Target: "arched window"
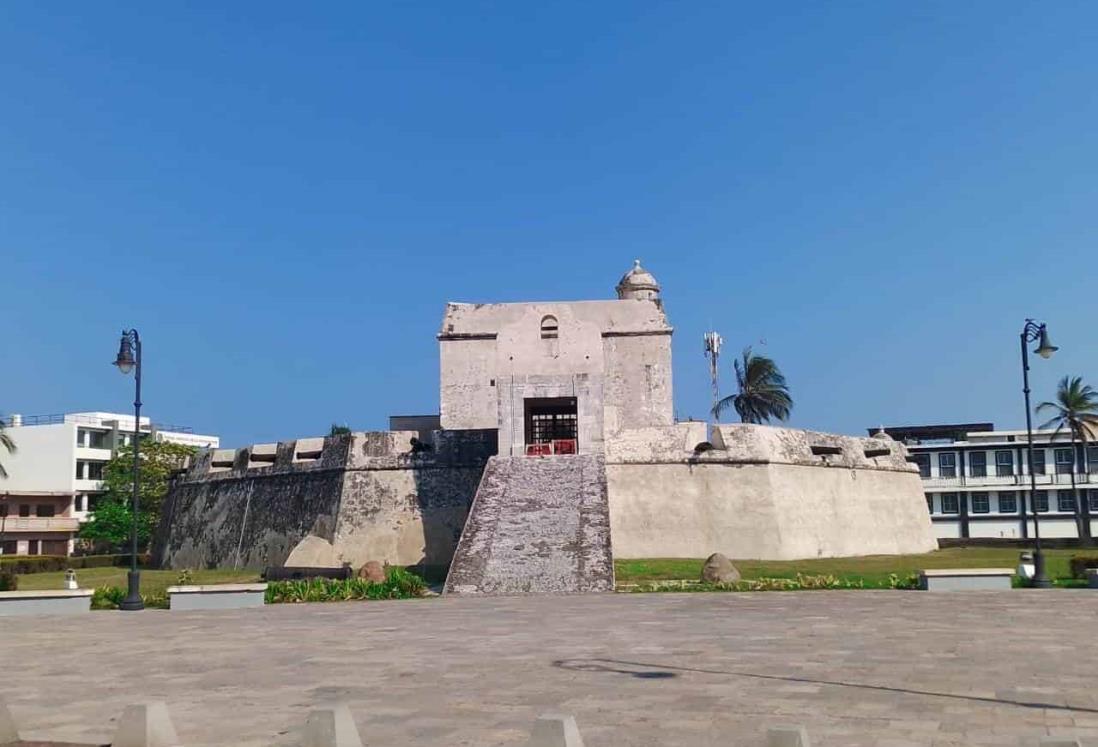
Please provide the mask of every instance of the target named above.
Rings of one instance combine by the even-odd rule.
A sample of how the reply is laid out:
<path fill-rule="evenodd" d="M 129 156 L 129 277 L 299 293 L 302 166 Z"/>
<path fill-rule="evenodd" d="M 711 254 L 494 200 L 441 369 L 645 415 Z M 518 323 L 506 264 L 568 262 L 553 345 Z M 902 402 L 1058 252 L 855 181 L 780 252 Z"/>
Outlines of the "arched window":
<path fill-rule="evenodd" d="M 542 339 L 558 339 L 558 323 L 556 318 L 551 315 L 547 315 L 542 319 L 540 329 L 540 335 Z"/>

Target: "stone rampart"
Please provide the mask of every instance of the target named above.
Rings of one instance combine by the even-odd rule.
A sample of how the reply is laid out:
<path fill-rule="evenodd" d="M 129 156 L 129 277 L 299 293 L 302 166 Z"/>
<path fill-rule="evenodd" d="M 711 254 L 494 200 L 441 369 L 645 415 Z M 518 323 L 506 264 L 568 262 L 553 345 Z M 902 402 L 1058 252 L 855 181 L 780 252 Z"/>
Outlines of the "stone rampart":
<path fill-rule="evenodd" d="M 497 451 L 495 431 L 439 431 L 430 451 L 414 451 L 410 442 L 416 431 L 359 433 L 258 445 L 235 450 L 212 450 L 200 453 L 186 473 L 175 481 L 166 500 L 155 550 L 159 564 L 169 568 L 246 567 L 281 566 L 295 545 L 310 534 L 331 542 L 341 560 L 357 566 L 371 559 L 402 565 L 448 565 L 487 459 Z"/>
<path fill-rule="evenodd" d="M 925 552 L 937 548 L 916 467 L 908 462 L 905 447 L 895 441 L 753 425 L 714 426 L 708 451 L 689 444 L 700 434 L 695 424 L 680 424 L 671 429 L 649 429 L 650 443 L 639 432 L 607 449 L 607 478 L 614 557 L 623 558 L 662 557 L 702 557 L 716 551 L 734 558 L 783 559 Z"/>

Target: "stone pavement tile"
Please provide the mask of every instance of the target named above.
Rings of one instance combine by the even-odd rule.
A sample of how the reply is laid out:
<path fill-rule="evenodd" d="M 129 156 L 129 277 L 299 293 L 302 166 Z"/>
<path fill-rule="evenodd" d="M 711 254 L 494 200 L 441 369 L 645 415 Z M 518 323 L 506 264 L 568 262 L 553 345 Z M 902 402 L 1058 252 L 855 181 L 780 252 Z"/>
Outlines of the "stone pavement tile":
<path fill-rule="evenodd" d="M 1009 593 L 946 598 L 902 592 L 812 592 L 780 594 L 605 595 L 582 597 L 471 599 L 286 606 L 220 612 L 96 613 L 78 620 L 48 619 L 52 657 L 43 661 L 41 627 L 2 628 L 4 667 L 20 675 L 0 689 L 33 733 L 71 739 L 110 734 L 111 721 L 125 705 L 149 694 L 168 702 L 180 737 L 187 746 L 284 744 L 318 701 L 344 696 L 368 744 L 425 747 L 448 743 L 521 745 L 538 713 L 563 707 L 575 714 L 589 747 L 761 746 L 768 724 L 804 723 L 817 747 L 868 745 L 884 740 L 915 744 L 1022 744 L 1058 729 L 1098 730 L 1098 695 L 1092 685 L 1095 657 L 1075 646 L 1044 645 L 1039 656 L 1003 657 L 1001 646 L 976 638 L 957 639 L 957 631 L 978 629 L 989 619 L 1008 619 L 1020 629 L 1038 629 L 1050 619 L 1079 630 L 1098 614 L 1098 599 L 1079 594 L 1034 595 Z M 1029 708 L 1009 701 L 1057 706 Z"/>

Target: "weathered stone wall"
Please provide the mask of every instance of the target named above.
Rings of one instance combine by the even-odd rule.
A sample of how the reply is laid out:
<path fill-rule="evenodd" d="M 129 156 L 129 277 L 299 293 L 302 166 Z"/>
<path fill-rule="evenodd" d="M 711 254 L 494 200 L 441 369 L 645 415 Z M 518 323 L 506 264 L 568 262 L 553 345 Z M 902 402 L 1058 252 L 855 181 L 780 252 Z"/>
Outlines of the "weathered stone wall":
<path fill-rule="evenodd" d="M 906 449 L 896 442 L 761 426 L 737 425 L 714 428 L 712 442 L 721 448 L 696 454 L 676 445 L 689 442 L 698 433 L 647 430 L 659 442 L 645 446 L 642 432 L 608 450 L 607 476 L 614 555 L 621 558 L 660 557 L 702 557 L 717 551 L 734 558 L 783 559 L 925 552 L 936 548 L 917 469 L 906 461 Z"/>
<path fill-rule="evenodd" d="M 510 594 L 515 593 L 566 593 L 614 590 L 614 579 L 604 464 L 602 456 L 572 455 L 545 458 L 495 456 L 488 464 L 446 582 L 446 593 Z"/>
<path fill-rule="evenodd" d="M 308 534 L 331 541 L 342 560 L 358 566 L 370 559 L 401 565 L 445 565 L 450 561 L 487 458 L 496 452 L 495 431 L 436 432 L 434 451 L 412 454 L 409 442 L 413 432 L 356 433 L 348 435 L 204 453 L 170 490 L 156 544 L 158 561 L 165 567 L 263 567 L 282 564 L 295 545 Z"/>
<path fill-rule="evenodd" d="M 661 304 L 650 299 L 559 303 L 491 304 L 448 304 L 439 336 L 441 424 L 445 428 L 498 428 L 501 453 L 521 455 L 525 445 L 525 401 L 530 398 L 576 397 L 579 452 L 601 454 L 607 434 L 631 427 L 670 425 L 673 421 L 670 330 Z M 542 336 L 542 323 L 551 318 L 555 336 Z"/>

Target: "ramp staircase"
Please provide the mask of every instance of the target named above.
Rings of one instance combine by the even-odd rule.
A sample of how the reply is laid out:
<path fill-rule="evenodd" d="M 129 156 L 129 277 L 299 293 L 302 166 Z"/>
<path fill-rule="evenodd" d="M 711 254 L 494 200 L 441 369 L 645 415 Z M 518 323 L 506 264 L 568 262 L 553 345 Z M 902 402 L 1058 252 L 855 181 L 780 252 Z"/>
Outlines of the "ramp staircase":
<path fill-rule="evenodd" d="M 548 457 L 494 456 L 488 462 L 461 537 L 445 585 L 445 593 L 513 594 L 526 593 L 568 593 L 613 591 L 614 583 L 605 464 L 602 455 L 562 455 Z"/>

